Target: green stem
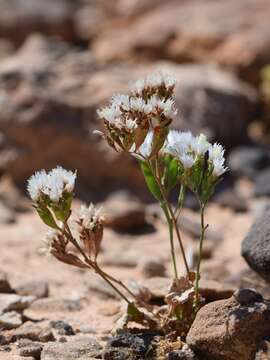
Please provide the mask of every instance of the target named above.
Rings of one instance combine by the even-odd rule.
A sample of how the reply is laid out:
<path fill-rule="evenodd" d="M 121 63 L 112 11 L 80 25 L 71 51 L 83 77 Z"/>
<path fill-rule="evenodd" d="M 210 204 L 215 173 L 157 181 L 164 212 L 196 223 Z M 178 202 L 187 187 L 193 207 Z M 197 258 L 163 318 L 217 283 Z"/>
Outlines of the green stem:
<path fill-rule="evenodd" d="M 175 216 L 178 221 L 178 219 L 179 217 L 184 204 L 186 189 L 185 185 L 181 184 L 181 185 L 178 198 L 177 207 L 176 211 L 175 212 Z"/>
<path fill-rule="evenodd" d="M 178 278 L 178 274 L 176 260 L 174 245 L 173 232 L 173 226 L 167 209 L 166 204 L 160 204 L 166 218 L 168 224 L 170 241 L 171 253 L 173 264 L 174 271 L 174 275 L 176 279 Z"/>
<path fill-rule="evenodd" d="M 207 230 L 208 225 L 205 226 L 204 216 L 205 204 L 204 204 L 200 202 L 200 208 L 201 228 L 200 239 L 199 248 L 198 259 L 196 272 L 195 291 L 195 312 L 197 312 L 199 307 L 199 290 L 200 272 L 200 268 L 202 256 L 203 244 L 205 234 L 206 228 Z"/>
<path fill-rule="evenodd" d="M 189 267 L 187 261 L 183 244 L 177 222 L 177 220 L 175 217 L 174 212 L 167 198 L 166 192 L 161 182 L 159 174 L 159 172 L 156 176 L 155 170 L 152 165 L 150 160 L 148 164 L 157 183 L 159 187 L 163 200 L 166 205 L 169 214 L 173 225 L 175 229 L 177 237 L 181 251 L 183 258 L 187 274 L 189 277 Z M 174 251 L 174 250 L 175 249 L 171 250 Z"/>

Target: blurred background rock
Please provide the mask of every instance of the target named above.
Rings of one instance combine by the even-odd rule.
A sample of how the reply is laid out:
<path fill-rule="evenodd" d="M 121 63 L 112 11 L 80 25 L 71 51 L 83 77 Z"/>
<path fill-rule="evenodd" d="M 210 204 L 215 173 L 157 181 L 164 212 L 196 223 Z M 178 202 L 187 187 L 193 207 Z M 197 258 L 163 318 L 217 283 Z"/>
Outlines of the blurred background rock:
<path fill-rule="evenodd" d="M 262 170 L 269 177 L 270 171 L 265 172 L 270 166 L 269 143 L 270 61 L 270 35 L 269 28 L 270 4 L 268 0 L 113 0 L 0 0 L 0 172 L 2 180 L 23 189 L 27 178 L 35 171 L 41 168 L 48 169 L 58 164 L 78 170 L 80 182 L 77 193 L 81 198 L 99 200 L 114 190 L 130 189 L 145 200 L 145 186 L 133 158 L 113 153 L 102 141 L 92 134 L 92 130 L 101 127 L 96 115 L 97 108 L 105 103 L 113 93 L 126 90 L 130 80 L 139 78 L 149 73 L 162 70 L 174 73 L 177 79 L 176 102 L 180 110 L 178 120 L 172 125 L 178 129 L 190 129 L 195 133 L 205 132 L 212 141 L 219 141 L 231 152 L 229 160 L 232 171 L 228 181 L 231 186 L 240 175 L 256 181 Z"/>

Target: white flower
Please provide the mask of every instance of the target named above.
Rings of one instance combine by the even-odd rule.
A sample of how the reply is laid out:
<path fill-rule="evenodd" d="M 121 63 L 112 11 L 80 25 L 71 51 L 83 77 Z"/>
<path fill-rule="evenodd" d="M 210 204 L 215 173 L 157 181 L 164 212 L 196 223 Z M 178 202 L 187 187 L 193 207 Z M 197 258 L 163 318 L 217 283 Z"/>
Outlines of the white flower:
<path fill-rule="evenodd" d="M 130 99 L 130 110 L 133 111 L 143 112 L 147 114 L 151 112 L 151 108 L 148 103 L 147 105 L 143 98 L 137 97 Z"/>
<path fill-rule="evenodd" d="M 176 80 L 172 75 L 160 72 L 155 74 L 149 75 L 146 79 L 146 84 L 151 87 L 159 87 L 163 85 L 167 88 L 167 89 L 175 86 L 176 82 Z"/>
<path fill-rule="evenodd" d="M 27 188 L 30 196 L 33 201 L 37 202 L 43 194 L 49 196 L 50 200 L 54 202 L 58 202 L 62 196 L 64 192 L 72 193 L 74 189 L 76 177 L 76 172 L 68 171 L 59 166 L 47 173 L 43 170 L 34 174 L 28 181 L 28 185 Z"/>
<path fill-rule="evenodd" d="M 224 154 L 225 150 L 222 146 L 221 144 L 215 143 L 214 144 L 210 146 L 208 150 L 209 154 L 209 159 L 212 160 L 217 159 L 215 158 L 220 158 L 224 157 Z"/>
<path fill-rule="evenodd" d="M 139 146 L 138 152 L 143 158 L 147 158 L 151 155 L 153 143 L 153 138 L 154 134 L 153 131 L 150 131 L 147 135 L 144 141 L 140 147 Z"/>
<path fill-rule="evenodd" d="M 131 84 L 131 91 L 136 94 L 141 95 L 143 91 L 145 88 L 146 84 L 144 79 L 142 79 L 131 83 L 130 86 Z"/>
<path fill-rule="evenodd" d="M 116 119 L 121 115 L 121 111 L 120 111 L 119 107 L 115 106 L 109 106 L 101 109 L 97 110 L 98 115 L 102 118 L 109 122 L 109 123 L 114 124 Z"/>
<path fill-rule="evenodd" d="M 194 151 L 196 155 L 204 155 L 211 145 L 207 140 L 206 136 L 203 134 L 198 135 L 200 136 L 195 137 L 191 143 L 191 147 L 192 151 Z"/>
<path fill-rule="evenodd" d="M 111 101 L 111 107 L 118 109 L 121 114 L 120 107 L 125 110 L 128 111 L 129 111 L 130 107 L 130 97 L 127 95 L 120 94 L 116 94 L 112 96 Z"/>
<path fill-rule="evenodd" d="M 39 253 L 47 256 L 51 255 L 52 245 L 53 241 L 57 239 L 59 235 L 59 231 L 53 229 L 49 229 L 46 234 L 44 239 L 42 241 L 44 246 L 43 247 L 39 249 Z"/>
<path fill-rule="evenodd" d="M 46 193 L 47 192 L 48 176 L 45 170 L 40 170 L 42 171 L 37 172 L 33 175 L 32 175 L 28 181 L 27 190 L 30 196 L 33 201 L 38 201 L 38 200 L 42 193 Z"/>
<path fill-rule="evenodd" d="M 145 77 L 147 78 L 145 79 L 138 80 L 132 83 L 131 84 L 131 88 L 132 92 L 136 94 L 141 95 L 144 89 L 148 88 L 157 88 L 163 86 L 167 89 L 171 89 L 175 86 L 176 82 L 176 80 L 172 75 L 160 72 L 149 75 L 149 76 Z"/>
<path fill-rule="evenodd" d="M 154 95 L 155 96 L 152 96 L 147 104 L 151 109 L 153 112 L 155 108 L 157 112 L 158 111 L 161 111 L 164 115 L 165 117 L 173 119 L 177 114 L 177 109 L 175 109 L 175 104 L 173 99 L 171 99 L 163 100 Z"/>
<path fill-rule="evenodd" d="M 193 166 L 195 162 L 195 158 L 191 155 L 186 153 L 183 153 L 183 154 L 179 156 L 179 158 L 184 168 L 185 169 L 189 169 Z"/>
<path fill-rule="evenodd" d="M 192 132 L 182 132 L 174 130 L 170 130 L 163 150 L 164 153 L 168 153 L 176 157 L 182 164 L 185 169 L 189 169 L 190 168 L 194 165 L 195 161 L 195 157 L 193 155 L 191 151 L 191 145 L 194 140 L 194 138 L 191 133 Z"/>
<path fill-rule="evenodd" d="M 73 172 L 69 170 L 67 170 L 60 166 L 58 166 L 52 170 L 49 174 L 50 178 L 51 177 L 57 178 L 59 182 L 61 182 L 64 189 L 65 190 L 68 192 L 72 192 L 74 189 L 76 177 L 77 176 L 76 172 Z"/>
<path fill-rule="evenodd" d="M 81 205 L 80 211 L 79 214 L 79 218 L 82 222 L 82 226 L 87 229 L 92 230 L 93 230 L 95 226 L 99 223 L 102 223 L 104 220 L 104 216 L 103 209 L 101 208 L 97 208 L 91 203 L 88 208 L 86 205 Z"/>
<path fill-rule="evenodd" d="M 179 156 L 189 152 L 191 141 L 192 143 L 193 137 L 191 133 L 192 132 L 183 132 L 175 130 L 170 130 L 166 140 L 165 145 L 163 151 L 166 153 L 170 153 L 171 155 L 179 157 Z"/>
<path fill-rule="evenodd" d="M 176 79 L 173 75 L 169 74 L 163 74 L 163 80 L 166 88 L 171 88 L 175 86 L 176 84 Z"/>
<path fill-rule="evenodd" d="M 228 170 L 228 168 L 224 166 L 225 160 L 224 153 L 225 151 L 221 144 L 216 143 L 212 145 L 211 145 L 208 150 L 209 152 L 209 160 L 212 162 L 213 166 L 213 175 L 218 176 L 220 176 Z"/>

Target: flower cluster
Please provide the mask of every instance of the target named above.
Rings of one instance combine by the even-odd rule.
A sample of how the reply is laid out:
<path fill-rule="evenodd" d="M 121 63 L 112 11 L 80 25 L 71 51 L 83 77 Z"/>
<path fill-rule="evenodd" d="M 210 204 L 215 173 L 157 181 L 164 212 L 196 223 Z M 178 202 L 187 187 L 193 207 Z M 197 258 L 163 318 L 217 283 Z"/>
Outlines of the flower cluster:
<path fill-rule="evenodd" d="M 59 228 L 55 220 L 64 221 L 70 216 L 70 210 L 76 178 L 76 172 L 66 170 L 59 166 L 47 173 L 44 169 L 35 173 L 28 181 L 27 189 L 30 196 L 39 215 L 45 224 L 55 229 Z"/>
<path fill-rule="evenodd" d="M 182 165 L 184 169 L 190 169 L 194 164 L 208 153 L 208 164 L 212 169 L 212 174 L 217 177 L 221 176 L 228 169 L 224 166 L 225 160 L 224 153 L 225 151 L 221 145 L 217 143 L 212 144 L 208 142 L 206 136 L 202 134 L 198 136 L 194 137 L 190 132 L 182 132 L 174 130 L 171 130 L 168 135 L 167 140 L 163 149 L 164 153 L 168 153 L 174 156 L 179 160 Z"/>
<path fill-rule="evenodd" d="M 149 131 L 154 131 L 159 139 L 153 152 L 158 151 L 162 146 L 167 135 L 169 125 L 173 120 L 177 114 L 175 107 L 173 96 L 173 92 L 176 80 L 169 75 L 160 74 L 156 74 L 134 83 L 130 93 L 125 95 L 118 94 L 113 96 L 108 106 L 98 110 L 99 117 L 103 120 L 105 128 L 104 138 L 106 138 L 109 145 L 117 151 L 122 151 L 135 152 L 141 145 L 144 141 Z"/>
<path fill-rule="evenodd" d="M 34 202 L 39 202 L 42 198 L 47 197 L 54 203 L 58 203 L 62 197 L 64 193 L 73 193 L 76 177 L 76 172 L 68 171 L 59 166 L 52 170 L 48 173 L 44 170 L 37 172 L 28 180 L 28 184 L 27 189 L 29 194 L 31 198 Z"/>
<path fill-rule="evenodd" d="M 188 186 L 195 193 L 200 196 L 199 192 L 203 193 L 202 200 L 207 201 L 220 177 L 223 174 L 227 171 L 227 167 L 225 167 L 225 160 L 224 153 L 225 151 L 221 145 L 217 143 L 212 144 L 208 142 L 206 136 L 202 134 L 196 137 L 191 134 L 191 132 L 182 132 L 174 130 L 171 130 L 168 135 L 166 142 L 162 150 L 164 154 L 170 154 L 178 161 L 180 166 L 179 170 L 180 178 L 184 184 Z"/>

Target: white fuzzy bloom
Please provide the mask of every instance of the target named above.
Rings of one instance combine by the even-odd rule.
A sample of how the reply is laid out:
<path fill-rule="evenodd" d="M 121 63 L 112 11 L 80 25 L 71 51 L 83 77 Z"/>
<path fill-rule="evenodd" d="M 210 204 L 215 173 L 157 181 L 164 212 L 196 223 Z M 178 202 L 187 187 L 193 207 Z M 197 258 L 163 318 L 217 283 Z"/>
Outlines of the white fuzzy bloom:
<path fill-rule="evenodd" d="M 149 113 L 151 111 L 151 107 L 148 106 L 150 105 L 147 105 L 143 98 L 137 97 L 130 99 L 130 110 L 132 111 L 136 111 L 140 112 Z"/>
<path fill-rule="evenodd" d="M 186 153 L 181 154 L 183 155 L 179 155 L 179 158 L 184 168 L 185 169 L 189 169 L 193 166 L 195 162 L 195 158 L 191 155 Z"/>
<path fill-rule="evenodd" d="M 194 140 L 194 138 L 191 133 L 192 132 L 182 132 L 174 130 L 170 130 L 163 150 L 164 152 L 172 155 L 176 157 L 182 164 L 185 169 L 189 169 L 190 168 L 194 165 L 195 161 L 195 157 L 193 155 L 191 151 L 191 145 Z"/>
<path fill-rule="evenodd" d="M 147 158 L 151 155 L 153 144 L 153 138 L 154 134 L 153 131 L 150 131 L 147 135 L 144 141 L 140 147 L 139 146 L 138 152 L 143 158 Z"/>
<path fill-rule="evenodd" d="M 204 155 L 211 145 L 207 140 L 207 137 L 203 134 L 198 135 L 200 136 L 195 137 L 191 143 L 191 147 L 192 151 L 194 151 L 196 155 Z"/>
<path fill-rule="evenodd" d="M 150 88 L 157 88 L 163 86 L 167 89 L 172 88 L 174 87 L 176 83 L 176 79 L 170 74 L 159 72 L 150 75 L 145 78 L 147 79 L 144 79 L 138 80 L 132 83 L 131 84 L 131 89 L 133 93 L 138 94 L 142 94 L 143 90 L 149 87 Z"/>
<path fill-rule="evenodd" d="M 152 96 L 147 104 L 151 109 L 153 112 L 155 108 L 157 112 L 158 111 L 161 111 L 164 115 L 165 117 L 173 119 L 177 114 L 177 109 L 175 109 L 175 104 L 173 99 L 162 100 L 156 96 Z"/>
<path fill-rule="evenodd" d="M 32 175 L 28 181 L 27 190 L 30 196 L 33 201 L 38 201 L 38 200 L 42 193 L 47 193 L 48 191 L 47 187 L 48 181 L 48 176 L 45 170 L 40 170 L 42 171 L 37 172 L 33 175 Z"/>
<path fill-rule="evenodd" d="M 224 155 L 225 151 L 221 144 L 216 143 L 212 145 L 211 145 L 208 150 L 209 154 L 209 160 L 212 161 L 213 167 L 213 175 L 218 176 L 220 176 L 228 170 L 228 168 L 224 166 L 225 160 L 225 159 Z"/>
<path fill-rule="evenodd" d="M 118 106 L 109 106 L 101 109 L 97 110 L 98 115 L 102 118 L 109 122 L 109 123 L 114 124 L 116 119 L 121 115 L 121 112 Z"/>
<path fill-rule="evenodd" d="M 73 172 L 69 170 L 67 170 L 60 166 L 58 166 L 54 169 L 50 171 L 49 176 L 58 180 L 56 181 L 63 184 L 62 185 L 63 189 L 67 191 L 68 192 L 72 192 L 74 189 L 76 177 L 77 176 L 76 172 Z"/>
<path fill-rule="evenodd" d="M 82 222 L 83 227 L 92 231 L 94 228 L 98 223 L 102 223 L 104 220 L 104 215 L 102 207 L 101 208 L 97 208 L 91 203 L 88 208 L 86 205 L 81 205 L 80 211 L 79 214 L 79 218 Z"/>
<path fill-rule="evenodd" d="M 42 240 L 43 246 L 43 247 L 39 249 L 39 253 L 47 256 L 51 255 L 52 245 L 53 241 L 58 239 L 59 233 L 58 231 L 53 229 L 49 229 L 46 234 L 44 239 Z"/>
<path fill-rule="evenodd" d="M 163 80 L 166 88 L 174 87 L 176 84 L 176 79 L 173 75 L 169 74 L 163 74 Z"/>
<path fill-rule="evenodd" d="M 112 96 L 111 103 L 111 107 L 118 109 L 121 114 L 120 107 L 124 110 L 128 111 L 130 108 L 130 97 L 127 95 L 120 94 L 116 94 Z"/>
<path fill-rule="evenodd" d="M 131 83 L 130 86 L 131 84 L 131 89 L 133 93 L 141 95 L 144 89 L 145 89 L 146 83 L 144 79 L 142 79 Z"/>
<path fill-rule="evenodd" d="M 177 157 L 184 154 L 189 152 L 191 141 L 192 143 L 193 137 L 191 133 L 192 132 L 182 132 L 175 130 L 170 130 L 166 140 L 165 145 L 163 151 Z"/>
<path fill-rule="evenodd" d="M 65 192 L 71 193 L 74 189 L 76 177 L 76 172 L 74 173 L 71 171 L 66 170 L 59 166 L 47 173 L 43 170 L 34 174 L 28 181 L 27 189 L 32 200 L 37 202 L 42 194 L 48 195 L 52 202 L 58 202 L 62 196 L 64 191 Z"/>

